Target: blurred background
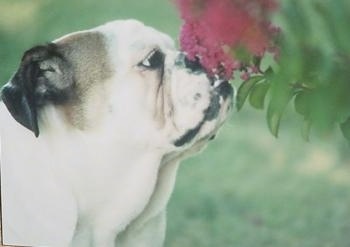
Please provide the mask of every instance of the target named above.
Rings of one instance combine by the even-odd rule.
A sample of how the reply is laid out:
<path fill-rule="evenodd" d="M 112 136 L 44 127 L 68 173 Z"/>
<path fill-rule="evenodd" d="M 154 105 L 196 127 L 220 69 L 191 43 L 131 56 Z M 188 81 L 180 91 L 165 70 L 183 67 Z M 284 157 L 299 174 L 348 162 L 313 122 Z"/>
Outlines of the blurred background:
<path fill-rule="evenodd" d="M 239 113 L 233 112 L 217 138 L 208 147 L 204 152 L 184 162 L 180 168 L 175 189 L 168 208 L 168 222 L 166 247 L 190 247 L 194 246 L 209 247 L 234 247 L 350 247 L 350 163 L 349 146 L 341 135 L 326 135 L 321 138 L 312 136 L 310 142 L 305 142 L 300 135 L 300 117 L 288 109 L 282 120 L 280 135 L 277 140 L 270 134 L 267 127 L 264 113 L 255 110 L 246 105 Z M 23 52 L 34 45 L 50 41 L 67 33 L 96 26 L 113 19 L 136 18 L 170 35 L 176 40 L 181 23 L 174 5 L 168 0 L 7 0 L 0 0 L 0 84 L 6 83 L 12 73 L 16 70 Z"/>

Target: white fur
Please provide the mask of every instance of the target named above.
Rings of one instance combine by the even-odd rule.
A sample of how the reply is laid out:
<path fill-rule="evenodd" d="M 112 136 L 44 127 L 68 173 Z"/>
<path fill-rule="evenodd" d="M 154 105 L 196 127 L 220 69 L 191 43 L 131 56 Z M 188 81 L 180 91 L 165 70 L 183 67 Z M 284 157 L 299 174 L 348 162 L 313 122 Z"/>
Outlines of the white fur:
<path fill-rule="evenodd" d="M 1 141 L 2 142 L 1 171 L 2 200 L 3 214 L 3 239 L 6 244 L 18 245 L 70 247 L 153 247 L 162 246 L 165 230 L 165 208 L 174 186 L 179 160 L 189 153 L 196 152 L 208 142 L 202 138 L 215 133 L 226 117 L 226 110 L 230 101 L 223 102 L 221 111 L 218 118 L 206 123 L 194 140 L 182 147 L 174 147 L 173 142 L 188 130 L 195 127 L 203 118 L 203 112 L 210 103 L 210 93 L 212 89 L 208 80 L 204 74 L 198 75 L 190 74 L 184 69 L 174 67 L 174 60 L 178 54 L 174 47 L 174 42 L 166 35 L 135 21 L 116 21 L 94 29 L 106 36 L 109 59 L 115 71 L 112 77 L 102 84 L 103 98 L 97 109 L 94 105 L 95 101 L 86 102 L 89 116 L 99 116 L 98 120 L 92 117 L 87 119 L 88 125 L 94 127 L 87 130 L 74 129 L 66 124 L 61 112 L 56 107 L 47 107 L 41 112 L 40 133 L 39 138 L 35 138 L 32 133 L 14 121 L 1 102 L 0 107 Z M 163 104 L 166 117 L 170 114 L 170 101 L 173 105 L 173 116 L 168 118 L 162 127 L 154 118 L 154 92 L 148 88 L 157 78 L 152 72 L 142 71 L 135 62 L 145 57 L 152 47 L 159 47 L 166 53 L 165 90 L 170 95 Z M 101 100 L 97 93 L 89 98 Z M 194 96 L 199 93 L 200 100 Z"/>

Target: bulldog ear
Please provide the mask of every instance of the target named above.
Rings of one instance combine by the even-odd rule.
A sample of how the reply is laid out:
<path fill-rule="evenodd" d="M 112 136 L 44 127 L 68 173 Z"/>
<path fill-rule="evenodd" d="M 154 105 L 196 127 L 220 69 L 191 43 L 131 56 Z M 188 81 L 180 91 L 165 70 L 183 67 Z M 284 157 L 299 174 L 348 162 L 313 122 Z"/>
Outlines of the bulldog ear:
<path fill-rule="evenodd" d="M 22 58 L 20 66 L 18 70 L 7 84 L 2 88 L 1 97 L 4 103 L 15 120 L 25 127 L 34 132 L 35 136 L 39 137 L 38 114 L 38 110 L 48 104 L 62 104 L 70 98 L 73 90 L 71 90 L 74 84 L 72 68 L 59 51 L 58 47 L 54 44 L 37 46 L 25 52 Z"/>

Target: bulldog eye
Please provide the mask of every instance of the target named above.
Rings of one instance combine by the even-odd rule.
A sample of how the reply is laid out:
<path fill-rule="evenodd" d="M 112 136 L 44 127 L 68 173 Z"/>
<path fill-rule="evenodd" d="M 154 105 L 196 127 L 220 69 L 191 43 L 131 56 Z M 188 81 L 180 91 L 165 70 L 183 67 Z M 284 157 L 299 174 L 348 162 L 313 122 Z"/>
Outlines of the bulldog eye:
<path fill-rule="evenodd" d="M 154 51 L 150 52 L 144 60 L 140 62 L 139 66 L 141 66 L 148 69 L 157 69 L 162 67 L 164 62 L 164 55 L 161 51 L 157 50 L 152 50 Z"/>

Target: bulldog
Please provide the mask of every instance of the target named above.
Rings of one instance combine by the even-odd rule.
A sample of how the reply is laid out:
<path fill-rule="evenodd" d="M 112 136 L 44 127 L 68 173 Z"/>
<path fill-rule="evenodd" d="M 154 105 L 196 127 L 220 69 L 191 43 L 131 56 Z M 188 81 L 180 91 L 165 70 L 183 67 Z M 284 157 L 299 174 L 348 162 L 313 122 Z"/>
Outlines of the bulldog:
<path fill-rule="evenodd" d="M 214 136 L 225 120 L 233 101 L 233 90 L 228 82 L 208 76 L 197 61 L 189 61 L 183 53 L 175 49 L 174 41 L 168 36 L 135 20 L 119 20 L 89 30 L 72 33 L 46 44 L 33 47 L 24 53 L 18 69 L 1 91 L 0 122 L 2 151 L 1 160 L 2 219 L 4 244 L 33 246 L 110 247 L 162 247 L 165 236 L 165 216 L 166 206 L 173 189 L 179 162 L 184 158 L 201 150 Z"/>

